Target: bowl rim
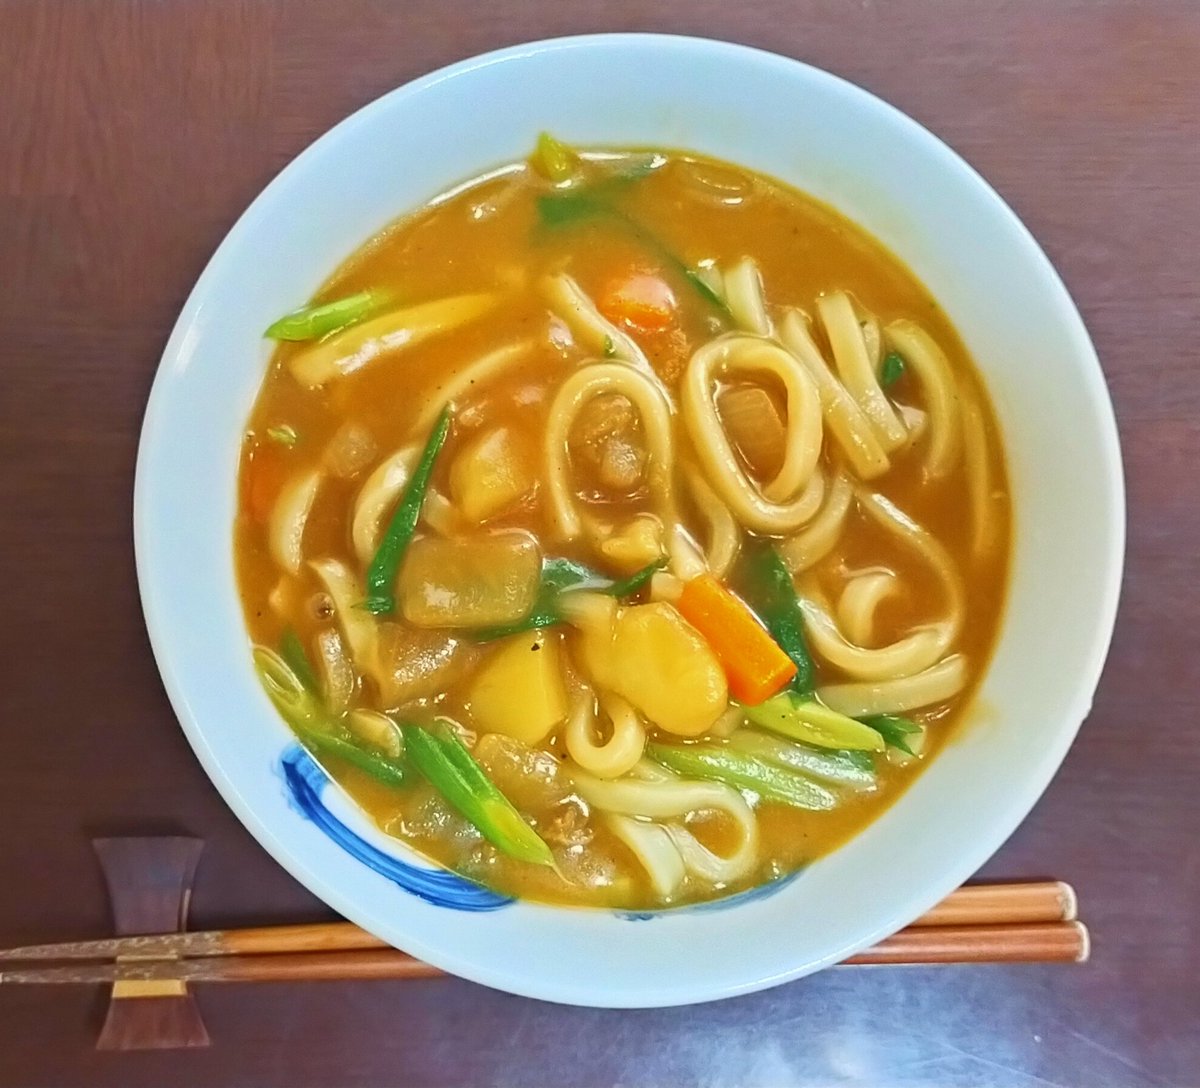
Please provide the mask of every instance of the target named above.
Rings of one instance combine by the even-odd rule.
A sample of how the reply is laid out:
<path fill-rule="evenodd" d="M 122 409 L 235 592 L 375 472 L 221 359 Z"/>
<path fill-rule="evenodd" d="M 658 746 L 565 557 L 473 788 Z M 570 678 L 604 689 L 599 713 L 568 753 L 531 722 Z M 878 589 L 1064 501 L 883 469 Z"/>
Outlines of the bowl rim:
<path fill-rule="evenodd" d="M 1108 531 L 1096 558 L 1106 570 L 1097 623 L 1072 695 L 1069 727 L 1064 726 L 1025 777 L 1029 786 L 992 815 L 991 834 L 942 870 L 942 878 L 908 903 L 923 902 L 927 908 L 972 874 L 999 848 L 1036 804 L 1065 756 L 1091 706 L 1113 634 L 1124 564 L 1125 538 L 1125 487 L 1115 415 L 1099 361 L 1080 315 L 1060 276 L 1028 229 L 989 183 L 948 145 L 902 111 L 848 80 L 805 62 L 749 46 L 714 39 L 671 34 L 603 33 L 558 37 L 512 45 L 452 63 L 406 83 L 370 101 L 318 137 L 278 172 L 232 225 L 197 279 L 179 314 L 155 372 L 139 439 L 134 492 L 134 542 L 139 592 L 154 657 L 173 711 L 205 771 L 225 802 L 264 849 L 299 882 L 346 917 L 371 928 L 358 904 L 336 887 L 257 815 L 229 780 L 198 719 L 192 713 L 175 660 L 177 648 L 167 635 L 162 604 L 152 592 L 149 546 L 153 515 L 148 482 L 169 389 L 168 362 L 178 356 L 233 243 L 265 212 L 287 177 L 302 170 L 337 135 L 366 122 L 383 104 L 491 66 L 541 54 L 614 46 L 699 52 L 738 64 L 757 64 L 793 72 L 801 70 L 900 129 L 940 166 L 967 180 L 1019 236 L 1028 259 L 1038 265 L 1048 288 L 1054 292 L 1053 305 L 1076 354 L 1097 380 L 1087 384 L 1104 450 Z M 904 918 L 884 919 L 851 945 L 830 949 L 825 956 L 763 976 L 728 980 L 681 992 L 668 986 L 625 995 L 605 994 L 597 1001 L 586 983 L 531 984 L 457 955 L 455 949 L 406 940 L 406 948 L 456 975 L 510 992 L 567 1003 L 621 1007 L 686 1004 L 760 990 L 821 969 L 865 947 L 907 922 L 912 912 L 906 908 Z"/>

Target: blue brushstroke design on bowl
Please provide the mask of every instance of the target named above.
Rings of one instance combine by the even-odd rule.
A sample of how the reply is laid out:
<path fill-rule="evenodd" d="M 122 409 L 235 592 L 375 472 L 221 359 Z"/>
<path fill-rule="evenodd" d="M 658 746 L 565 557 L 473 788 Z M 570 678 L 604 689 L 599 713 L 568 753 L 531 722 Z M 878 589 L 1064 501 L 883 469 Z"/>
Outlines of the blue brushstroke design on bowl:
<path fill-rule="evenodd" d="M 647 921 L 663 917 L 691 913 L 706 913 L 728 909 L 773 896 L 789 885 L 800 876 L 804 867 L 768 882 L 722 898 L 651 911 L 617 911 L 617 916 L 628 921 Z"/>
<path fill-rule="evenodd" d="M 514 900 L 450 871 L 412 865 L 388 854 L 369 843 L 339 820 L 323 801 L 323 792 L 329 784 L 328 775 L 301 744 L 292 744 L 283 752 L 279 767 L 292 808 L 319 828 L 333 841 L 360 862 L 406 891 L 434 905 L 469 912 L 491 911 L 510 905 Z"/>

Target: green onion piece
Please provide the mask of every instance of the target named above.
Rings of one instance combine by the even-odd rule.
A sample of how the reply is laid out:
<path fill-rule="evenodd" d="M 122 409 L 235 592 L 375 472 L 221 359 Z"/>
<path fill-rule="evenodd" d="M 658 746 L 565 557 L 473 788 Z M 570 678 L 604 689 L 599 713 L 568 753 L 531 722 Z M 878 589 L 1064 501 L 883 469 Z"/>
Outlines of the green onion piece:
<path fill-rule="evenodd" d="M 552 557 L 544 560 L 542 568 L 542 584 L 559 590 L 587 583 L 598 583 L 604 581 L 603 577 L 589 567 L 566 558 Z"/>
<path fill-rule="evenodd" d="M 682 274 L 697 292 L 713 306 L 721 311 L 727 318 L 732 316 L 727 303 L 700 274 L 697 270 L 683 266 L 681 261 Z"/>
<path fill-rule="evenodd" d="M 287 627 L 283 633 L 280 644 L 280 655 L 306 690 L 314 694 L 320 692 L 316 676 L 300 638 L 292 627 Z"/>
<path fill-rule="evenodd" d="M 892 351 L 885 356 L 880 369 L 880 385 L 885 389 L 889 388 L 904 375 L 906 368 L 903 358 L 896 352 Z"/>
<path fill-rule="evenodd" d="M 379 753 L 369 752 L 330 731 L 336 727 L 315 696 L 315 678 L 311 688 L 302 680 L 296 669 L 280 654 L 261 646 L 255 646 L 253 650 L 254 665 L 262 686 L 280 714 L 305 745 L 318 754 L 331 754 L 391 786 L 399 786 L 404 780 L 405 771 L 401 762 Z M 285 653 L 293 657 L 298 650 L 297 665 L 301 660 L 311 676 L 311 670 L 298 639 L 290 650 L 286 648 L 289 638 L 284 634 Z"/>
<path fill-rule="evenodd" d="M 280 654 L 266 647 L 255 646 L 252 653 L 254 666 L 260 682 L 272 703 L 288 725 L 295 730 L 309 729 L 328 720 L 313 691 L 309 690 Z"/>
<path fill-rule="evenodd" d="M 922 727 L 909 719 L 893 715 L 876 715 L 861 719 L 862 723 L 881 734 L 886 744 L 912 756 L 917 756 L 905 737 L 922 733 Z"/>
<path fill-rule="evenodd" d="M 883 751 L 885 747 L 883 736 L 871 727 L 839 713 L 813 700 L 805 700 L 790 692 L 784 692 L 756 706 L 743 706 L 742 711 L 750 721 L 764 729 L 822 748 Z"/>
<path fill-rule="evenodd" d="M 416 767 L 448 803 L 500 850 L 519 860 L 554 867 L 554 858 L 549 848 L 486 775 L 452 731 L 445 727 L 436 735 L 415 725 L 402 725 L 406 753 Z"/>
<path fill-rule="evenodd" d="M 533 608 L 524 618 L 505 625 L 486 628 L 474 633 L 476 641 L 487 642 L 532 629 L 556 625 L 564 621 L 558 606 L 558 599 L 565 590 L 588 589 L 618 598 L 630 597 L 644 587 L 656 571 L 665 565 L 666 560 L 660 558 L 623 580 L 613 581 L 585 566 L 563 558 L 544 559 L 538 594 Z"/>
<path fill-rule="evenodd" d="M 623 580 L 617 581 L 599 591 L 617 598 L 632 596 L 647 585 L 655 573 L 663 568 L 667 561 L 664 557 L 658 559 L 642 568 Z"/>
<path fill-rule="evenodd" d="M 866 750 L 858 750 L 842 749 L 840 750 L 830 750 L 836 755 L 844 759 L 849 763 L 862 771 L 874 773 L 876 768 L 872 751 Z"/>
<path fill-rule="evenodd" d="M 292 426 L 285 424 L 267 428 L 266 433 L 269 438 L 276 443 L 289 448 L 294 447 L 298 441 L 298 434 Z"/>
<path fill-rule="evenodd" d="M 548 227 L 559 227 L 573 224 L 610 213 L 609 207 L 585 190 L 546 193 L 537 199 L 537 211 L 542 224 Z"/>
<path fill-rule="evenodd" d="M 366 577 L 367 598 L 363 607 L 375 614 L 391 613 L 395 609 L 394 584 L 398 570 L 414 534 L 429 484 L 434 464 L 448 434 L 451 420 L 450 408 L 448 404 L 439 415 L 411 478 L 405 489 L 368 569 Z"/>
<path fill-rule="evenodd" d="M 770 541 L 760 541 L 748 546 L 744 551 L 734 575 L 735 588 L 764 624 L 773 638 L 798 668 L 789 685 L 790 690 L 803 697 L 811 696 L 815 688 L 815 670 L 804 633 L 803 615 L 790 573 Z"/>
<path fill-rule="evenodd" d="M 635 220 L 596 195 L 605 183 L 601 182 L 578 190 L 552 193 L 541 196 L 537 202 L 538 214 L 543 225 L 551 228 L 572 225 L 598 218 L 608 218 L 622 225 L 665 265 L 688 284 L 702 299 L 719 312 L 722 318 L 728 320 L 731 313 L 725 300 L 707 284 L 697 271 L 691 268 L 659 239 Z"/>
<path fill-rule="evenodd" d="M 529 614 L 521 619 L 507 624 L 481 629 L 475 635 L 476 641 L 487 642 L 536 628 L 551 626 L 562 621 L 556 605 L 559 593 L 564 589 L 602 582 L 602 577 L 589 568 L 565 558 L 548 558 L 543 561 L 539 588 L 535 603 Z"/>
<path fill-rule="evenodd" d="M 305 745 L 320 755 L 331 755 L 360 770 L 383 783 L 395 787 L 405 784 L 407 775 L 404 765 L 398 760 L 383 754 L 366 750 L 347 740 L 329 733 L 306 729 L 297 729 L 298 735 Z"/>
<path fill-rule="evenodd" d="M 317 339 L 330 333 L 359 322 L 388 302 L 387 296 L 380 292 L 367 290 L 338 300 L 307 306 L 286 315 L 269 326 L 264 335 L 270 339 L 290 341 L 304 341 Z"/>
<path fill-rule="evenodd" d="M 734 731 L 726 742 L 728 746 L 758 759 L 831 783 L 859 789 L 871 789 L 876 783 L 873 757 L 870 752 L 822 749 L 780 738 L 754 729 L 742 728 Z"/>
<path fill-rule="evenodd" d="M 735 788 L 753 790 L 765 799 L 804 809 L 820 811 L 835 808 L 837 796 L 825 787 L 797 773 L 723 746 L 707 744 L 695 744 L 683 746 L 650 744 L 645 751 L 655 760 L 685 776 L 720 781 Z"/>
<path fill-rule="evenodd" d="M 604 358 L 613 358 L 617 355 L 616 346 L 611 335 L 605 334 L 602 353 Z"/>
<path fill-rule="evenodd" d="M 577 162 L 577 156 L 568 146 L 557 139 L 550 133 L 544 131 L 539 134 L 534 152 L 529 161 L 536 171 L 549 180 L 556 183 L 566 181 L 574 174 Z"/>

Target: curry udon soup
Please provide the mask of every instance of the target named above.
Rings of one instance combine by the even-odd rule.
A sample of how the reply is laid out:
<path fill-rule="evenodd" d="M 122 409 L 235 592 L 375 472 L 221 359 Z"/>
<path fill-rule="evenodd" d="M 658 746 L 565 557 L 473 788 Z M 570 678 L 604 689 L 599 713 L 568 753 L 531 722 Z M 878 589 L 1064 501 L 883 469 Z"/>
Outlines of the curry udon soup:
<path fill-rule="evenodd" d="M 304 746 L 385 831 L 459 873 L 515 895 L 560 903 L 641 908 L 710 898 L 776 878 L 833 849 L 880 814 L 959 725 L 997 633 L 1006 582 L 1010 510 L 998 431 L 980 381 L 947 318 L 905 267 L 862 231 L 823 205 L 774 181 L 724 163 L 679 152 L 577 152 L 543 136 L 533 157 L 460 185 L 376 236 L 331 277 L 314 302 L 270 327 L 278 346 L 249 421 L 241 463 L 235 558 L 256 665 L 268 693 Z"/>

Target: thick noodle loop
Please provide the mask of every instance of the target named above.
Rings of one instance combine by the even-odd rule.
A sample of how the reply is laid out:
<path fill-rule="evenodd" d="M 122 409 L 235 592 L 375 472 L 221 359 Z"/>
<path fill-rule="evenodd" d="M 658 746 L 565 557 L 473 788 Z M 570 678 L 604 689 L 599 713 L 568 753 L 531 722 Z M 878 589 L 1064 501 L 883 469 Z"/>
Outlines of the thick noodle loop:
<path fill-rule="evenodd" d="M 825 502 L 816 516 L 802 531 L 779 544 L 779 551 L 785 563 L 794 575 L 803 572 L 816 564 L 833 550 L 842 533 L 846 519 L 854 499 L 854 486 L 844 473 L 838 473 L 828 491 Z"/>
<path fill-rule="evenodd" d="M 595 356 L 614 358 L 633 366 L 657 382 L 657 376 L 645 354 L 632 337 L 602 316 L 595 304 L 572 277 L 564 274 L 544 278 L 540 286 L 541 292 L 554 314 L 565 323 L 578 343 Z"/>
<path fill-rule="evenodd" d="M 998 540 L 998 527 L 996 500 L 1003 497 L 1003 492 L 995 491 L 988 454 L 984 418 L 978 402 L 973 395 L 963 397 L 963 453 L 967 488 L 971 507 L 972 553 L 977 559 L 993 550 Z"/>
<path fill-rule="evenodd" d="M 648 448 L 646 475 L 652 503 L 668 535 L 668 550 L 672 563 L 687 572 L 694 571 L 698 562 L 695 548 L 681 526 L 673 490 L 672 469 L 674 462 L 671 409 L 657 383 L 632 367 L 622 363 L 595 363 L 580 368 L 562 384 L 551 406 L 547 423 L 544 454 L 549 513 L 555 532 L 561 539 L 572 540 L 582 535 L 586 527 L 571 480 L 569 438 L 573 426 L 584 406 L 595 397 L 613 393 L 625 396 L 639 413 Z"/>
<path fill-rule="evenodd" d="M 796 530 L 814 515 L 824 495 L 824 481 L 817 469 L 823 435 L 820 399 L 814 382 L 791 354 L 772 341 L 749 335 L 731 334 L 710 342 L 692 355 L 683 379 L 680 403 L 695 453 L 715 491 L 745 527 L 761 533 L 782 534 Z M 742 464 L 723 427 L 716 402 L 717 382 L 736 373 L 777 379 L 786 392 L 786 448 L 784 462 L 775 478 L 760 486 Z"/>
<path fill-rule="evenodd" d="M 890 466 L 890 460 L 867 417 L 854 399 L 833 373 L 813 338 L 807 317 L 798 310 L 790 310 L 784 317 L 780 331 L 781 341 L 806 369 L 817 386 L 827 427 L 852 469 L 860 479 L 870 480 L 886 472 Z"/>
<path fill-rule="evenodd" d="M 447 402 L 461 408 L 460 401 L 469 396 L 477 396 L 484 386 L 493 382 L 527 359 L 536 347 L 536 341 L 529 340 L 510 343 L 490 351 L 457 370 L 424 394 L 421 400 L 422 407 L 413 430 L 413 440 L 422 445 Z"/>
<path fill-rule="evenodd" d="M 858 315 L 850 298 L 845 292 L 834 292 L 817 298 L 817 307 L 841 381 L 869 420 L 883 449 L 889 453 L 904 445 L 907 439 L 907 429 L 880 386 L 878 370 L 871 359 Z"/>
<path fill-rule="evenodd" d="M 356 497 L 351 518 L 351 537 L 356 557 L 365 568 L 372 560 L 381 539 L 385 519 L 397 502 L 410 477 L 421 449 L 414 445 L 397 450 L 378 465 L 367 478 Z"/>
<path fill-rule="evenodd" d="M 899 714 L 944 702 L 961 692 L 967 681 L 966 658 L 961 654 L 952 654 L 927 669 L 914 675 L 888 680 L 827 685 L 819 688 L 817 694 L 826 705 L 837 712 L 856 718 L 882 714 Z"/>
<path fill-rule="evenodd" d="M 911 320 L 898 320 L 889 324 L 885 330 L 886 339 L 903 357 L 907 367 L 921 385 L 927 410 L 928 441 L 924 465 L 927 479 L 943 479 L 957 464 L 962 444 L 962 421 L 957 384 L 945 354 L 925 330 Z"/>
<path fill-rule="evenodd" d="M 884 569 L 866 571 L 852 577 L 845 585 L 837 603 L 837 619 L 842 631 L 848 640 L 863 645 L 870 643 L 874 637 L 877 610 L 884 600 L 895 595 L 901 588 L 899 579 L 893 571 Z"/>
<path fill-rule="evenodd" d="M 632 769 L 642 757 L 646 741 L 646 729 L 631 705 L 614 695 L 606 694 L 601 698 L 601 707 L 611 723 L 611 735 L 602 743 L 597 740 L 595 695 L 588 687 L 582 687 L 573 698 L 564 733 L 568 753 L 573 761 L 590 773 L 604 779 L 617 778 Z"/>
<path fill-rule="evenodd" d="M 608 814 L 654 821 L 666 832 L 688 872 L 709 885 L 725 884 L 743 877 L 754 867 L 758 846 L 758 827 L 754 814 L 738 790 L 717 782 L 684 780 L 643 759 L 634 770 L 637 777 L 630 776 L 607 782 L 573 766 L 569 771 L 579 793 L 590 806 Z M 737 832 L 737 842 L 730 854 L 722 856 L 702 845 L 680 821 L 693 813 L 713 810 L 729 817 Z M 629 838 L 621 835 L 653 877 L 657 874 L 667 884 L 661 837 L 649 836 L 654 851 L 644 856 L 641 851 L 648 844 L 639 837 Z"/>
<path fill-rule="evenodd" d="M 729 509 L 716 494 L 700 472 L 688 465 L 683 472 L 683 477 L 694 504 L 707 526 L 707 542 L 705 556 L 708 572 L 720 579 L 727 575 L 738 555 L 741 544 L 741 530 Z"/>
<path fill-rule="evenodd" d="M 723 277 L 725 300 L 736 325 L 741 330 L 764 337 L 772 335 L 773 328 L 767 312 L 761 276 L 756 262 L 750 258 L 744 258 L 725 273 Z"/>
<path fill-rule="evenodd" d="M 299 571 L 302 560 L 302 540 L 309 516 L 322 478 L 320 472 L 315 469 L 292 478 L 282 488 L 271 512 L 268 528 L 268 541 L 270 553 L 278 565 L 293 575 Z"/>
<path fill-rule="evenodd" d="M 957 569 L 944 547 L 927 531 L 881 495 L 859 487 L 855 495 L 863 512 L 893 536 L 898 544 L 918 556 L 939 582 L 945 612 L 941 619 L 884 647 L 870 648 L 861 645 L 839 625 L 817 580 L 810 574 L 804 578 L 800 587 L 807 631 L 814 650 L 828 662 L 854 678 L 865 680 L 890 680 L 909 676 L 929 668 L 948 652 L 962 627 L 965 611 L 965 595 Z M 862 617 L 855 614 L 850 617 L 859 630 L 868 625 Z"/>
<path fill-rule="evenodd" d="M 340 560 L 333 558 L 323 558 L 310 561 L 309 565 L 321 581 L 333 602 L 335 613 L 358 671 L 374 676 L 378 673 L 378 626 L 373 615 L 359 607 L 366 595 L 364 586 Z"/>
<path fill-rule="evenodd" d="M 605 814 L 606 823 L 615 835 L 630 849 L 647 873 L 652 888 L 660 900 L 670 900 L 686 879 L 687 873 L 682 856 L 667 830 L 662 825 L 610 812 Z"/>

